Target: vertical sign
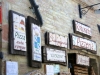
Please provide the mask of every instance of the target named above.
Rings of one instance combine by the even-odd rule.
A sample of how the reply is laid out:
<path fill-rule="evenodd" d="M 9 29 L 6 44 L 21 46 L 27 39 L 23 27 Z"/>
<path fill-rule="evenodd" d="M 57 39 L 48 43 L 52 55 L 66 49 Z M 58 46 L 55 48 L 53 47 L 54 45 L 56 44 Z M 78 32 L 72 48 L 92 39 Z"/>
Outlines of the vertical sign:
<path fill-rule="evenodd" d="M 13 25 L 14 39 L 14 49 L 17 50 L 26 51 L 26 36 L 25 23 L 25 17 L 19 15 L 15 13 L 13 13 Z"/>
<path fill-rule="evenodd" d="M 0 24 L 2 24 L 2 3 L 0 1 Z"/>
<path fill-rule="evenodd" d="M 41 67 L 42 58 L 41 53 L 41 31 L 38 20 L 35 19 L 29 16 L 27 18 L 27 26 L 26 24 L 27 30 L 26 29 L 27 35 L 27 43 L 28 51 L 27 49 L 28 55 L 28 63 L 30 67 L 39 68 Z"/>
<path fill-rule="evenodd" d="M 11 51 L 9 51 L 13 54 L 16 54 L 25 55 L 26 49 L 27 51 L 26 46 L 26 26 L 25 17 L 21 14 L 18 13 L 11 10 L 9 12 L 9 36 L 10 34 L 9 38 L 10 42 L 9 41 L 9 46 Z"/>
<path fill-rule="evenodd" d="M 18 62 L 10 61 L 6 61 L 6 75 L 18 75 Z"/>
<path fill-rule="evenodd" d="M 32 34 L 32 60 L 41 61 L 41 33 L 40 35 L 41 31 L 40 33 L 40 27 L 36 25 L 35 25 L 33 22 L 31 26 Z"/>

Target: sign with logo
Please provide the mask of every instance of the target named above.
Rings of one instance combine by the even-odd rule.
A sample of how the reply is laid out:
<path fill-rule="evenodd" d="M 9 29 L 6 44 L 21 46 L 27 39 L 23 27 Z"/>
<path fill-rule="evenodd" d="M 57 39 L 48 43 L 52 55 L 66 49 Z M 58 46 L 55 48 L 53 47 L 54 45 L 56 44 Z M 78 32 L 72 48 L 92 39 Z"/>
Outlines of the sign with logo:
<path fill-rule="evenodd" d="M 96 46 L 96 42 L 90 40 L 80 37 L 73 35 L 70 34 L 70 35 L 69 39 L 70 37 L 71 49 L 86 49 L 92 52 L 96 53 L 97 49 Z"/>
<path fill-rule="evenodd" d="M 65 65 L 66 65 L 66 51 L 65 50 L 55 49 L 56 48 L 43 47 L 43 58 L 44 62 L 48 62 L 57 63 L 61 64 L 61 63 Z M 45 55 L 46 55 L 46 56 L 45 57 Z"/>
<path fill-rule="evenodd" d="M 67 37 L 66 36 L 62 36 L 54 33 L 51 33 L 47 32 L 46 35 L 46 44 L 57 46 L 67 48 Z"/>
<path fill-rule="evenodd" d="M 76 59 L 76 64 L 82 65 L 89 66 L 89 57 L 77 54 Z"/>
<path fill-rule="evenodd" d="M 36 68 L 40 68 L 42 64 L 41 65 L 42 60 L 42 56 L 41 53 L 42 55 L 41 50 L 41 31 L 40 26 L 38 20 L 35 19 L 29 16 L 27 18 L 27 26 L 26 24 L 27 30 L 26 29 L 27 35 L 27 43 L 28 51 L 27 49 L 28 55 L 28 63 L 30 67 Z"/>
<path fill-rule="evenodd" d="M 15 13 L 13 13 L 13 28 L 14 34 L 13 32 L 14 36 L 14 48 L 15 50 L 19 50 L 26 51 L 26 36 L 25 23 L 25 17 L 19 15 Z"/>
<path fill-rule="evenodd" d="M 9 37 L 10 41 L 10 45 L 9 43 L 11 49 L 11 53 L 14 54 L 18 54 L 25 55 L 26 49 L 27 51 L 26 44 L 26 24 L 25 17 L 21 14 L 18 13 L 11 10 L 10 10 L 9 14 L 10 12 L 9 17 L 10 17 L 9 20 L 10 25 L 9 29 L 10 33 L 10 39 Z"/>
<path fill-rule="evenodd" d="M 40 27 L 33 23 L 32 23 L 31 27 L 32 25 L 31 29 L 32 33 L 32 59 L 37 61 L 41 61 L 41 36 L 40 32 L 41 34 Z"/>
<path fill-rule="evenodd" d="M 75 33 L 77 33 L 91 37 L 92 36 L 91 29 L 90 27 L 84 24 L 77 21 L 73 20 L 74 29 Z"/>

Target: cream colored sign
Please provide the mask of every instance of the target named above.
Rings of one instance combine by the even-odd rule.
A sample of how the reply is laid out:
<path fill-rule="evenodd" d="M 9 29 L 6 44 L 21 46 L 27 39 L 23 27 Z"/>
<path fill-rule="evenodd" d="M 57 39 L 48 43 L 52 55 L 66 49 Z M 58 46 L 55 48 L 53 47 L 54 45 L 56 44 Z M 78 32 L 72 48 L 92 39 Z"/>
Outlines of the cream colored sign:
<path fill-rule="evenodd" d="M 55 61 L 66 62 L 65 53 L 65 51 L 64 50 L 60 50 L 48 48 L 46 48 L 47 52 L 47 60 L 50 61 Z"/>
<path fill-rule="evenodd" d="M 77 54 L 77 58 L 76 63 L 82 65 L 89 66 L 89 57 Z"/>
<path fill-rule="evenodd" d="M 79 46 L 77 47 L 88 49 L 92 51 L 96 51 L 97 50 L 96 47 L 96 43 L 92 41 L 79 37 L 72 35 L 72 40 L 73 46 Z"/>

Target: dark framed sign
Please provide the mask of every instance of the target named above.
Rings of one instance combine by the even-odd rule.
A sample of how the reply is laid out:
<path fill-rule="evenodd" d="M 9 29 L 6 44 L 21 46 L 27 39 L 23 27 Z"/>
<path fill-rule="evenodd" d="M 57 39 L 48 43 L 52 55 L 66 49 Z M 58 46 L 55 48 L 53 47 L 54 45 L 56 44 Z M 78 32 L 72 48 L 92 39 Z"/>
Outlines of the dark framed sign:
<path fill-rule="evenodd" d="M 48 63 L 55 63 L 63 65 L 67 65 L 67 59 L 65 58 L 67 58 L 66 54 L 66 50 L 57 49 L 55 48 L 47 47 L 43 46 L 42 49 L 43 62 Z"/>
<path fill-rule="evenodd" d="M 45 42 L 48 46 L 49 45 L 60 47 L 67 48 L 67 37 L 66 36 L 62 36 L 54 33 L 48 32 L 46 32 L 45 35 Z"/>
<path fill-rule="evenodd" d="M 89 66 L 90 66 L 89 61 L 89 57 L 88 56 L 80 55 L 81 54 L 76 54 L 76 64 L 80 65 Z"/>
<path fill-rule="evenodd" d="M 75 65 L 86 67 L 89 67 L 90 65 L 90 60 L 89 56 L 84 55 L 75 53 L 69 53 L 68 56 L 68 60 L 72 65 L 70 66 Z"/>
<path fill-rule="evenodd" d="M 77 21 L 73 20 L 73 28 L 75 33 L 79 34 L 84 35 L 90 38 L 92 36 L 92 32 L 90 27 L 84 24 Z"/>
<path fill-rule="evenodd" d="M 28 56 L 29 66 L 37 68 L 40 68 L 41 66 L 42 59 L 41 52 L 41 30 L 40 29 L 39 22 L 35 19 L 29 16 L 27 18 L 27 26 L 26 24 L 27 30 L 26 29 L 27 33 L 27 45 L 28 51 L 27 49 L 28 53 Z"/>
<path fill-rule="evenodd" d="M 26 21 L 25 16 L 14 11 L 10 10 L 9 13 L 9 52 L 12 54 L 26 55 L 27 48 L 26 45 Z"/>
<path fill-rule="evenodd" d="M 70 45 L 70 49 L 84 49 L 89 51 L 93 53 L 97 53 L 97 51 L 96 42 L 95 42 L 91 40 L 80 37 L 72 34 L 69 34 Z"/>

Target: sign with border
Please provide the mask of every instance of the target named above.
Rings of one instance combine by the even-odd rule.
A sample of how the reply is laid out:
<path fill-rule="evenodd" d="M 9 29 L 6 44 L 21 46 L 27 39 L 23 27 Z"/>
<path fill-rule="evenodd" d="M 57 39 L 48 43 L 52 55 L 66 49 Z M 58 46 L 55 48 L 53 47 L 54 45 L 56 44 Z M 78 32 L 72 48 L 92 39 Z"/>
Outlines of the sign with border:
<path fill-rule="evenodd" d="M 82 65 L 89 66 L 89 57 L 87 56 L 82 55 L 78 54 L 76 54 L 76 64 Z"/>
<path fill-rule="evenodd" d="M 27 33 L 27 43 L 28 51 L 27 49 L 28 55 L 28 63 L 30 67 L 39 68 L 41 67 L 42 58 L 41 51 L 41 31 L 38 20 L 35 19 L 29 16 L 27 18 L 27 26 L 26 24 L 27 30 L 26 29 Z"/>
<path fill-rule="evenodd" d="M 67 63 L 66 56 L 67 58 L 66 54 L 66 50 L 63 50 L 55 48 L 47 47 L 43 46 L 42 49 L 43 58 L 43 62 L 48 63 L 55 63 L 63 65 L 67 65 Z"/>
<path fill-rule="evenodd" d="M 10 50 L 9 48 L 10 51 L 8 51 L 12 54 L 25 55 L 26 55 L 27 48 L 26 43 L 26 20 L 25 16 L 14 11 L 10 10 L 9 13 L 9 46 Z"/>
<path fill-rule="evenodd" d="M 79 34 L 84 35 L 90 38 L 92 36 L 92 32 L 90 27 L 85 24 L 79 22 L 75 20 L 73 20 L 73 28 L 75 33 Z"/>
<path fill-rule="evenodd" d="M 60 47 L 67 48 L 67 37 L 66 36 L 62 36 L 54 33 L 48 32 L 46 32 L 45 37 L 45 43 L 49 45 Z"/>
<path fill-rule="evenodd" d="M 96 42 L 95 42 L 91 40 L 80 37 L 73 34 L 69 34 L 70 45 L 70 49 L 80 49 L 80 50 L 84 49 L 89 51 L 93 53 L 97 53 L 97 49 Z"/>

